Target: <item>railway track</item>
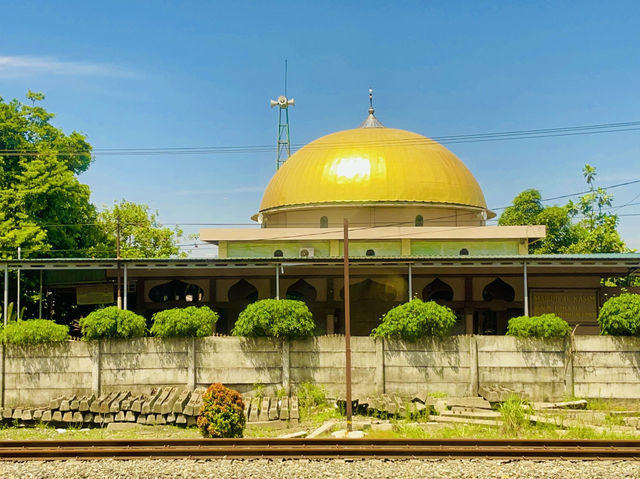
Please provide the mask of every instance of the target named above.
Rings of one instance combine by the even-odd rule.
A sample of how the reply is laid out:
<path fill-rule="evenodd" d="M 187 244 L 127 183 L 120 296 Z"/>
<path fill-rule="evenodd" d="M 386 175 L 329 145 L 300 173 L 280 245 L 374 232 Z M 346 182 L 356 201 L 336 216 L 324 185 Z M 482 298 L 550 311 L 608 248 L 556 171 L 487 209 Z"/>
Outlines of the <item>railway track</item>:
<path fill-rule="evenodd" d="M 0 441 L 0 460 L 7 461 L 78 459 L 82 460 L 155 458 L 160 459 L 223 459 L 284 458 L 288 459 L 313 458 L 380 458 L 399 459 L 422 458 L 426 459 L 479 458 L 508 459 L 640 460 L 640 441 L 632 440 L 605 441 L 601 440 L 547 440 L 411 439 L 283 439 L 261 438 L 257 439 L 198 439 L 80 440 L 64 440 Z"/>

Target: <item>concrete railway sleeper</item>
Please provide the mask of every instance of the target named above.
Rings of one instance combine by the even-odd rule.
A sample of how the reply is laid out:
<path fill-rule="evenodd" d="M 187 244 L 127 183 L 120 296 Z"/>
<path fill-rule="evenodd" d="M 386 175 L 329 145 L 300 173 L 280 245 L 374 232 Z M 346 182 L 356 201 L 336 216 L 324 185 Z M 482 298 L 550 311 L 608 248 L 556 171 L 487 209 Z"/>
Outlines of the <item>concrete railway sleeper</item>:
<path fill-rule="evenodd" d="M 0 441 L 0 460 L 7 461 L 79 459 L 88 460 L 92 459 L 179 458 L 224 459 L 283 458 L 287 459 L 308 458 L 406 458 L 458 458 L 527 459 L 640 460 L 640 441 L 568 440 L 503 440 L 449 439 L 445 440 L 423 439 L 272 439 L 260 438 L 254 439 L 118 440 L 74 441 L 70 440 L 60 441 Z"/>

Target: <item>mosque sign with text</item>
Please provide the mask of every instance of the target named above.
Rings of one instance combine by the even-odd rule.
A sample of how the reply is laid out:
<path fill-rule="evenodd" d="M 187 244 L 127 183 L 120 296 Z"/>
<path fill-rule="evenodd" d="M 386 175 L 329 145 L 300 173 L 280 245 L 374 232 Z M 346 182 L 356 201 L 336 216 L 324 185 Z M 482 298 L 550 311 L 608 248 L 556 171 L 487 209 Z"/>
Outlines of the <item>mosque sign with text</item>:
<path fill-rule="evenodd" d="M 568 289 L 564 290 L 534 290 L 530 292 L 530 296 L 532 305 L 532 310 L 531 314 L 535 316 L 547 313 L 554 313 L 567 321 L 570 325 L 593 323 L 597 317 L 598 312 L 597 297 L 597 291 L 590 289 L 581 289 L 575 290 Z"/>

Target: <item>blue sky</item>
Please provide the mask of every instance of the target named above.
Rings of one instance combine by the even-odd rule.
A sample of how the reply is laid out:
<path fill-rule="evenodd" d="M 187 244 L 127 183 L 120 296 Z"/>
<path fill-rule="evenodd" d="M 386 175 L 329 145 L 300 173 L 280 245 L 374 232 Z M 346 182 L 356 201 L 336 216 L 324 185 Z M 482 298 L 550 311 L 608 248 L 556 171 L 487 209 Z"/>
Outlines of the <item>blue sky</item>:
<path fill-rule="evenodd" d="M 291 112 L 292 143 L 305 143 L 330 132 L 357 126 L 366 117 L 368 87 L 374 87 L 376 114 L 385 125 L 434 136 L 570 126 L 640 120 L 640 4 L 636 2 L 454 2 L 141 2 L 55 2 L 7 1 L 2 6 L 3 25 L 0 34 L 0 97 L 23 99 L 27 89 L 46 93 L 45 108 L 56 113 L 55 124 L 67 131 L 82 130 L 95 148 L 134 148 L 269 145 L 276 141 L 277 113 L 267 102 L 283 92 L 283 59 L 289 62 L 289 95 L 297 100 Z M 244 223 L 257 210 L 263 190 L 274 171 L 274 152 L 155 156 L 99 156 L 81 179 L 90 185 L 96 205 L 110 204 L 122 198 L 151 205 L 165 223 Z M 523 189 L 535 187 L 547 198 L 585 189 L 580 170 L 585 163 L 596 165 L 601 186 L 640 178 L 640 131 L 594 135 L 447 145 L 466 163 L 481 184 L 490 208 L 505 206 Z M 629 246 L 640 249 L 640 216 L 621 216 L 621 231 Z M 640 184 L 613 190 L 617 206 L 640 199 Z M 619 214 L 640 214 L 640 205 L 618 209 Z M 184 227 L 185 232 L 197 232 L 198 227 Z M 197 254 L 213 254 L 213 250 L 201 249 Z"/>

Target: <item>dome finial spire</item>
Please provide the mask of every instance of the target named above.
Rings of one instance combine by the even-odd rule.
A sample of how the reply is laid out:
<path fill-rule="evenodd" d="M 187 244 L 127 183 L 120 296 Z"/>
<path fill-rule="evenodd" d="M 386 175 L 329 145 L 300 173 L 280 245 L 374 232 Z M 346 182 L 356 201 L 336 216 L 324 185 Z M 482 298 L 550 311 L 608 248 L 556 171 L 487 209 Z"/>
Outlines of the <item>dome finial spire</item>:
<path fill-rule="evenodd" d="M 372 88 L 369 88 L 369 103 L 368 116 L 366 120 L 360 125 L 360 128 L 385 128 L 377 119 L 374 114 L 373 101 L 373 92 Z"/>

